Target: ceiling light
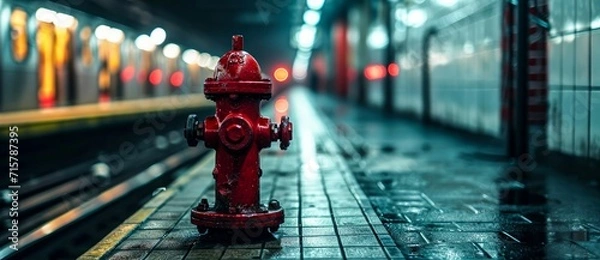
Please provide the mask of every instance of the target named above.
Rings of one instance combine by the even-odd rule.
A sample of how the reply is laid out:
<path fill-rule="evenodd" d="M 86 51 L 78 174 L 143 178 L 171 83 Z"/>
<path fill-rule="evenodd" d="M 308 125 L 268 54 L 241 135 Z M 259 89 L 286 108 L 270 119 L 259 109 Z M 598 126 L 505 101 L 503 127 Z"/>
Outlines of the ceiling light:
<path fill-rule="evenodd" d="M 316 11 L 312 10 L 308 10 L 304 12 L 303 18 L 304 22 L 309 25 L 313 25 L 313 26 L 318 24 L 320 20 L 320 13 Z"/>
<path fill-rule="evenodd" d="M 168 58 L 172 59 L 177 57 L 178 55 L 179 57 L 180 51 L 181 51 L 179 46 L 175 44 L 172 43 L 166 44 L 163 49 L 163 55 Z"/>
<path fill-rule="evenodd" d="M 325 0 L 307 0 L 307 6 L 311 9 L 315 10 L 319 10 L 323 7 Z"/>
<path fill-rule="evenodd" d="M 155 48 L 156 47 L 149 36 L 144 34 L 137 37 L 135 41 L 135 45 L 140 49 L 146 51 L 153 51 Z"/>
<path fill-rule="evenodd" d="M 151 33 L 150 37 L 152 41 L 155 45 L 159 45 L 163 43 L 166 39 L 166 31 L 163 29 L 159 27 L 156 27 Z"/>
<path fill-rule="evenodd" d="M 189 50 L 184 51 L 182 55 L 182 58 L 185 63 L 190 64 L 197 62 L 197 58 L 199 54 L 198 51 L 191 49 L 187 49 Z"/>

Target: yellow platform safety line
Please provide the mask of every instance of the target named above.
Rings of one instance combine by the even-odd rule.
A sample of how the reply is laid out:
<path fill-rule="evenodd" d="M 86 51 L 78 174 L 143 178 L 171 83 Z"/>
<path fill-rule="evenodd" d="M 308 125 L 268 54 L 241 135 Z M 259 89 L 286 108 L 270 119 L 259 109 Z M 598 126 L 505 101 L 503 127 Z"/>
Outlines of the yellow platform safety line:
<path fill-rule="evenodd" d="M 162 205 L 175 194 L 177 190 L 202 172 L 202 169 L 210 163 L 214 161 L 214 151 L 211 151 L 208 155 L 193 167 L 184 175 L 179 178 L 167 188 L 167 190 L 160 193 L 149 201 L 140 209 L 127 219 L 114 230 L 106 236 L 99 242 L 78 258 L 80 260 L 100 259 L 117 246 L 120 242 L 126 238 L 153 213 Z"/>
<path fill-rule="evenodd" d="M 213 106 L 214 104 L 206 99 L 203 94 L 189 94 L 173 96 L 135 100 L 108 102 L 55 108 L 0 113 L 0 128 L 3 133 L 8 131 L 6 126 L 13 126 L 26 127 L 29 132 L 43 132 L 54 131 L 62 127 L 66 124 L 74 124 L 78 122 L 91 126 L 100 125 L 103 120 L 118 117 L 130 116 L 143 113 L 197 108 L 202 107 Z"/>

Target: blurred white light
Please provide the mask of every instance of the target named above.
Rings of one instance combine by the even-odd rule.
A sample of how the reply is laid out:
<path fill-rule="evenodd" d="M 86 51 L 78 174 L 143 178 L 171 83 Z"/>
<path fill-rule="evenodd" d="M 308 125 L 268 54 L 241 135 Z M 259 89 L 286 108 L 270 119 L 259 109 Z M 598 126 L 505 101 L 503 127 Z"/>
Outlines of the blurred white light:
<path fill-rule="evenodd" d="M 296 35 L 296 41 L 299 48 L 305 49 L 309 49 L 313 47 L 315 39 L 316 33 L 316 27 L 308 25 L 303 25 Z"/>
<path fill-rule="evenodd" d="M 201 67 L 207 67 L 209 66 L 211 61 L 211 57 L 210 54 L 206 53 L 201 53 L 197 58 L 197 65 Z"/>
<path fill-rule="evenodd" d="M 303 61 L 308 61 L 310 58 L 312 53 L 309 51 L 298 51 L 298 52 L 296 56 L 296 60 Z"/>
<path fill-rule="evenodd" d="M 407 13 L 407 9 L 403 8 L 397 8 L 395 11 L 395 16 L 396 20 L 404 22 L 406 19 Z"/>
<path fill-rule="evenodd" d="M 307 0 L 307 6 L 311 9 L 315 10 L 319 10 L 323 7 L 325 0 Z"/>
<path fill-rule="evenodd" d="M 294 79 L 298 80 L 302 80 L 306 78 L 311 54 L 313 54 L 309 51 L 298 51 L 298 52 L 294 61 L 292 69 L 292 75 Z"/>
<path fill-rule="evenodd" d="M 135 41 L 135 45 L 140 49 L 146 51 L 153 51 L 156 47 L 156 46 L 151 39 L 150 36 L 144 34 L 137 37 Z"/>
<path fill-rule="evenodd" d="M 298 80 L 302 80 L 306 78 L 307 74 L 307 68 L 301 67 L 294 67 L 293 70 L 292 74 L 294 78 L 294 79 Z"/>
<path fill-rule="evenodd" d="M 163 43 L 166 39 L 166 31 L 163 29 L 159 27 L 156 27 L 151 33 L 150 37 L 152 41 L 155 45 L 159 45 Z"/>
<path fill-rule="evenodd" d="M 574 41 L 576 37 L 574 33 L 570 33 L 572 34 L 568 34 L 564 35 L 563 39 L 565 43 L 566 42 L 569 43 Z"/>
<path fill-rule="evenodd" d="M 385 47 L 389 44 L 389 39 L 384 27 L 382 26 L 375 26 L 371 31 L 367 39 L 367 43 L 370 48 L 375 49 L 381 49 Z"/>
<path fill-rule="evenodd" d="M 182 55 L 182 58 L 185 63 L 190 64 L 194 64 L 196 61 L 199 54 L 198 51 L 191 49 L 187 49 L 189 50 L 184 51 Z"/>
<path fill-rule="evenodd" d="M 449 59 L 444 53 L 432 52 L 431 52 L 429 56 L 429 62 L 431 66 L 436 66 L 445 65 L 449 63 Z"/>
<path fill-rule="evenodd" d="M 209 69 L 213 69 L 217 66 L 220 59 L 220 57 L 216 56 L 212 56 L 209 63 Z"/>
<path fill-rule="evenodd" d="M 452 7 L 456 5 L 458 1 L 459 0 L 436 0 L 436 3 L 439 5 L 446 7 Z"/>
<path fill-rule="evenodd" d="M 596 29 L 600 28 L 600 16 L 598 17 L 596 17 L 593 21 L 592 19 L 591 25 L 591 29 Z"/>
<path fill-rule="evenodd" d="M 69 28 L 75 25 L 76 21 L 76 19 L 72 16 L 67 14 L 61 13 L 57 13 L 55 16 L 54 23 L 57 27 L 68 28 Z"/>
<path fill-rule="evenodd" d="M 313 26 L 318 24 L 320 20 L 320 13 L 316 11 L 312 10 L 308 10 L 304 12 L 303 18 L 304 22 L 309 25 L 313 25 Z"/>
<path fill-rule="evenodd" d="M 423 25 L 427 20 L 428 18 L 427 14 L 424 10 L 420 9 L 414 9 L 409 11 L 406 17 L 406 20 L 404 21 L 407 26 L 415 27 L 419 27 Z"/>
<path fill-rule="evenodd" d="M 45 8 L 39 8 L 36 12 L 35 16 L 37 20 L 41 22 L 52 23 L 54 22 L 56 16 L 56 12 Z"/>
<path fill-rule="evenodd" d="M 168 44 L 163 47 L 163 55 L 168 58 L 172 59 L 178 57 L 181 51 L 179 46 L 175 44 L 171 43 Z"/>
<path fill-rule="evenodd" d="M 100 39 L 98 40 L 103 40 L 107 38 L 110 31 L 110 27 L 105 25 L 99 25 L 95 30 L 94 35 L 95 33 L 96 38 Z"/>
<path fill-rule="evenodd" d="M 464 53 L 469 55 L 474 53 L 474 47 L 472 43 L 468 42 L 464 44 L 463 49 Z"/>
<path fill-rule="evenodd" d="M 558 36 L 551 39 L 551 41 L 555 44 L 557 45 L 562 43 L 562 37 L 560 36 Z"/>
<path fill-rule="evenodd" d="M 115 28 L 111 28 L 108 32 L 107 38 L 106 38 L 109 42 L 116 43 L 121 43 L 125 37 L 124 33 L 122 30 Z"/>

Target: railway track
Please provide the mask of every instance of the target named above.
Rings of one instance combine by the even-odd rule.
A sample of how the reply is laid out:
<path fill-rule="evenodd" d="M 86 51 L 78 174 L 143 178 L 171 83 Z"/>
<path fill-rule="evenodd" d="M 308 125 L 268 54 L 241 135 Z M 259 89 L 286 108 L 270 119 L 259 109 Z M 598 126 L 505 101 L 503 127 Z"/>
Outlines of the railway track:
<path fill-rule="evenodd" d="M 95 133 L 69 133 L 72 142 L 60 146 L 61 138 L 47 138 L 50 144 L 29 154 L 24 152 L 23 164 L 31 166 L 20 172 L 29 178 L 24 177 L 19 192 L 19 251 L 10 250 L 6 244 L 1 245 L 0 260 L 9 257 L 34 259 L 51 258 L 71 258 L 76 257 L 105 235 L 128 216 L 141 204 L 151 198 L 153 191 L 166 185 L 174 179 L 178 171 L 185 170 L 187 166 L 199 159 L 207 151 L 202 149 L 188 149 L 178 124 L 170 124 L 159 131 L 151 138 L 131 133 L 131 124 L 105 129 L 94 129 Z M 10 199 L 6 191 L 2 191 L 2 215 L 8 214 L 8 205 Z M 35 146 L 38 140 L 24 140 L 22 152 Z M 4 222 L 0 236 L 9 237 L 8 230 L 10 223 Z M 111 138 L 91 137 L 104 131 Z M 123 147 L 134 147 L 128 153 L 123 153 Z M 44 161 L 45 158 L 63 158 L 57 161 Z M 28 165 L 37 160 L 41 160 L 38 165 Z M 177 117 L 173 122 L 185 122 Z M 36 250 L 25 250 L 35 245 Z M 54 169 L 49 172 L 42 169 Z M 71 161 L 67 158 L 78 158 Z M 81 151 L 85 146 L 89 149 Z"/>

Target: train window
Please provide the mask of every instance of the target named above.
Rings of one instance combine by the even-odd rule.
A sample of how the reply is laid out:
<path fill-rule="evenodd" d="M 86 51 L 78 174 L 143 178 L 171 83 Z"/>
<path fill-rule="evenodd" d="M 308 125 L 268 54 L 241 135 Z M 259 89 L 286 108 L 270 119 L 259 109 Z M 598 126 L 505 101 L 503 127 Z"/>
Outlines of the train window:
<path fill-rule="evenodd" d="M 81 54 L 83 64 L 87 66 L 91 65 L 93 58 L 90 41 L 92 33 L 91 27 L 87 26 L 80 31 L 80 39 L 82 43 Z"/>
<path fill-rule="evenodd" d="M 11 36 L 12 56 L 17 62 L 21 62 L 25 60 L 27 56 L 29 51 L 28 40 L 27 23 L 28 17 L 27 13 L 23 10 L 19 8 L 15 8 L 12 12 L 10 18 Z"/>

